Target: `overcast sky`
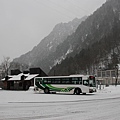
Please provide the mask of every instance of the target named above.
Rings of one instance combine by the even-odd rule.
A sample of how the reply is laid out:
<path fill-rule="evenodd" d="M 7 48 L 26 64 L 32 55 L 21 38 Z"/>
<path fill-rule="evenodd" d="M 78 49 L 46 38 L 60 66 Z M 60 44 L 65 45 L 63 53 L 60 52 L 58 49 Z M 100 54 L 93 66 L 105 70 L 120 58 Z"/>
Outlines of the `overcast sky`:
<path fill-rule="evenodd" d="M 3 57 L 3 56 L 8 57 L 8 55 L 11 59 L 18 57 L 23 54 L 31 50 L 35 46 L 46 36 L 51 32 L 55 25 L 61 22 L 67 22 L 72 20 L 77 17 L 77 18 L 81 18 L 85 15 L 89 15 L 103 4 L 106 0 L 0 0 L 0 62 L 2 61 Z"/>

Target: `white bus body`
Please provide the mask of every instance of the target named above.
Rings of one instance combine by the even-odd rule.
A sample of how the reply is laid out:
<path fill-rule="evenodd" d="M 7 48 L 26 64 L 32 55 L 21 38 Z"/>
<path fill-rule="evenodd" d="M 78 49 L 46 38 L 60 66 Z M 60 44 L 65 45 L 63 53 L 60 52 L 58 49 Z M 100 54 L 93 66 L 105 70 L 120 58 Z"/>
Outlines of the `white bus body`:
<path fill-rule="evenodd" d="M 95 78 L 94 76 L 86 75 L 71 75 L 69 76 L 57 76 L 41 77 L 36 77 L 34 80 L 34 86 L 35 90 L 36 90 L 40 89 L 38 90 L 44 91 L 44 93 L 56 92 L 60 92 L 69 93 L 78 94 L 82 93 L 84 94 L 89 93 L 96 92 L 96 85 Z"/>

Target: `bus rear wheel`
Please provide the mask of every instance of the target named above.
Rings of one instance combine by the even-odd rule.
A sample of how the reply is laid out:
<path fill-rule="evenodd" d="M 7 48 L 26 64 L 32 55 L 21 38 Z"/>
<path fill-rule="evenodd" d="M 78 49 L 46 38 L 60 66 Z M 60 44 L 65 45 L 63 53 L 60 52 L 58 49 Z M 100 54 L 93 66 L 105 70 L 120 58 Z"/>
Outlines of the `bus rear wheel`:
<path fill-rule="evenodd" d="M 46 87 L 44 90 L 44 93 L 49 94 L 50 93 L 49 88 Z"/>
<path fill-rule="evenodd" d="M 74 95 L 75 94 L 79 95 L 81 93 L 81 89 L 80 88 L 76 88 L 74 91 Z"/>

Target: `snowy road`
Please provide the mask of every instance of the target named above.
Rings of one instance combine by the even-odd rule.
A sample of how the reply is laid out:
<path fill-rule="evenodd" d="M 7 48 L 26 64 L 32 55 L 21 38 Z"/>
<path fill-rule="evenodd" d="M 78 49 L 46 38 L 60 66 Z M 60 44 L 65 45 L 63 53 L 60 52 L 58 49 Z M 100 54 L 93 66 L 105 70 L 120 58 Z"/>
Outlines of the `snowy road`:
<path fill-rule="evenodd" d="M 82 95 L 73 95 L 53 94 L 47 94 L 49 95 L 43 94 L 35 94 L 31 91 L 26 91 L 28 92 L 22 91 L 0 91 L 0 120 L 120 120 L 120 86 L 115 87 L 104 88 L 106 89 L 99 91 L 98 92 L 94 94 Z"/>

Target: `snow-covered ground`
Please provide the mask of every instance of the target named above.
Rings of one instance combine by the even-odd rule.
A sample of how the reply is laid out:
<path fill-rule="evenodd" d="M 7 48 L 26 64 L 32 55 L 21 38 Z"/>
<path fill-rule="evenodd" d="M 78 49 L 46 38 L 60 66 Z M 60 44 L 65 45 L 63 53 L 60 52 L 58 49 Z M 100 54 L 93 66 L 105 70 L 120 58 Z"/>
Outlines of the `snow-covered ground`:
<path fill-rule="evenodd" d="M 31 90 L 27 91 L 12 91 L 0 90 L 0 120 L 119 120 L 120 118 L 120 86 L 116 86 L 103 87 L 103 85 L 101 90 L 97 90 L 97 92 L 95 93 L 84 95 L 79 95 L 59 94 L 51 94 L 35 93 Z"/>

